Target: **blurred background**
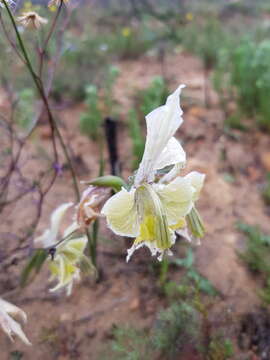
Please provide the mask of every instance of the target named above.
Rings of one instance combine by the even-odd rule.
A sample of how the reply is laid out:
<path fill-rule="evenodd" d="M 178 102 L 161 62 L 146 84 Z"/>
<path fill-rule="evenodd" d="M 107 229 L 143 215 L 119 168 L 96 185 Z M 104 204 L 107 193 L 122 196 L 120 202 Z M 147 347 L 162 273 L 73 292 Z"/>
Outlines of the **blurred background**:
<path fill-rule="evenodd" d="M 0 337 L 1 360 L 37 359 L 140 360 L 223 360 L 227 359 L 244 360 L 270 359 L 270 137 L 270 4 L 267 0 L 104 0 L 70 2 L 64 4 L 52 37 L 43 52 L 44 62 L 41 72 L 51 106 L 69 150 L 79 180 L 85 181 L 103 174 L 116 174 L 128 179 L 137 168 L 144 150 L 145 134 L 145 115 L 165 102 L 168 95 L 181 83 L 186 84 L 181 97 L 184 122 L 176 135 L 187 152 L 187 167 L 182 173 L 196 169 L 206 174 L 206 181 L 198 206 L 207 228 L 201 246 L 192 246 L 179 237 L 173 249 L 174 256 L 168 260 L 166 267 L 151 258 L 148 249 L 140 249 L 127 265 L 125 261 L 126 250 L 131 244 L 131 240 L 117 237 L 106 228 L 105 221 L 99 221 L 97 260 L 99 272 L 98 282 L 91 276 L 84 276 L 69 298 L 63 293 L 49 293 L 48 268 L 34 269 L 29 275 L 25 269 L 33 253 L 33 239 L 47 227 L 52 210 L 63 202 L 74 201 L 70 172 L 61 150 L 58 162 L 54 160 L 47 115 L 42 108 L 31 78 L 13 48 L 14 34 L 5 11 L 1 9 L 0 60 L 0 213 L 1 218 L 0 279 L 0 295 L 26 310 L 29 319 L 25 330 L 33 345 L 30 349 L 17 341 L 12 344 L 4 334 Z M 50 21 L 37 32 L 18 27 L 34 67 L 39 68 L 41 49 L 57 11 L 56 7 L 47 8 L 47 1 L 19 1 L 13 6 L 16 16 L 32 9 Z M 57 177 L 50 187 L 52 169 L 57 170 Z"/>

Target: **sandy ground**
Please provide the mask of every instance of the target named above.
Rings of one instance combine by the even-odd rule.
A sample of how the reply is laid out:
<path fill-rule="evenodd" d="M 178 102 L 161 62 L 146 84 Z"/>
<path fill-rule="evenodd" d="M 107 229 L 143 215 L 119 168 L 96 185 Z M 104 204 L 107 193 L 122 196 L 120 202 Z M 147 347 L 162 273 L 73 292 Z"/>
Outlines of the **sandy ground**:
<path fill-rule="evenodd" d="M 169 55 L 166 61 L 166 76 L 170 81 L 171 91 L 180 83 L 185 83 L 187 87 L 183 93 L 184 123 L 177 134 L 188 155 L 188 164 L 186 172 L 194 169 L 207 173 L 206 183 L 198 207 L 206 223 L 207 233 L 200 247 L 196 247 L 196 265 L 199 271 L 210 280 L 221 293 L 216 309 L 230 313 L 234 319 L 251 310 L 259 304 L 257 295 L 258 281 L 250 275 L 237 256 L 236 251 L 244 247 L 244 236 L 236 230 L 235 223 L 240 220 L 247 223 L 260 225 L 265 231 L 269 231 L 269 216 L 258 191 L 268 169 L 265 160 L 269 148 L 270 140 L 268 136 L 255 130 L 248 133 L 237 133 L 237 140 L 223 134 L 223 115 L 218 106 L 216 94 L 211 90 L 212 105 L 209 110 L 204 106 L 203 93 L 203 73 L 200 61 L 187 54 L 182 53 L 177 55 Z M 71 297 L 67 298 L 62 294 L 52 294 L 48 292 L 47 271 L 45 267 L 29 287 L 22 289 L 17 288 L 19 275 L 24 262 L 7 268 L 1 276 L 1 293 L 10 301 L 21 307 L 27 312 L 29 320 L 25 330 L 34 345 L 28 348 L 17 341 L 12 344 L 4 334 L 0 337 L 1 360 L 11 359 L 11 352 L 17 350 L 22 351 L 26 360 L 80 359 L 95 360 L 99 351 L 110 336 L 110 330 L 113 324 L 131 323 L 137 326 L 151 326 L 156 311 L 164 306 L 164 300 L 159 297 L 155 289 L 155 280 L 146 267 L 151 258 L 146 250 L 142 250 L 130 264 L 126 264 L 124 259 L 126 250 L 130 243 L 113 235 L 102 224 L 102 240 L 99 247 L 99 262 L 103 269 L 103 280 L 96 285 L 91 279 L 86 279 L 76 287 Z M 121 74 L 115 86 L 115 97 L 120 105 L 120 135 L 119 148 L 124 174 L 128 176 L 130 167 L 131 145 L 125 125 L 125 115 L 132 105 L 134 91 L 148 86 L 153 76 L 160 74 L 160 64 L 152 57 L 144 57 L 140 60 L 119 63 Z M 65 127 L 64 132 L 77 156 L 83 160 L 83 165 L 78 166 L 79 176 L 82 181 L 97 175 L 98 146 L 80 134 L 78 130 L 79 116 L 82 109 L 80 105 L 58 111 L 58 115 Z M 69 172 L 64 171 L 47 197 L 41 221 L 38 229 L 39 233 L 47 226 L 50 213 L 57 206 L 63 202 L 74 200 Z M 27 198 L 6 212 L 1 233 L 18 232 L 24 223 L 31 216 L 32 200 Z M 42 126 L 34 137 L 27 150 L 28 158 L 24 171 L 36 172 L 41 165 L 36 158 L 30 156 L 30 149 L 40 147 L 48 151 L 49 141 L 46 137 L 46 126 Z M 224 180 L 228 172 L 232 173 L 235 180 L 231 183 Z M 5 253 L 13 248 L 10 240 L 7 245 L 1 252 Z M 174 250 L 177 255 L 178 245 Z"/>

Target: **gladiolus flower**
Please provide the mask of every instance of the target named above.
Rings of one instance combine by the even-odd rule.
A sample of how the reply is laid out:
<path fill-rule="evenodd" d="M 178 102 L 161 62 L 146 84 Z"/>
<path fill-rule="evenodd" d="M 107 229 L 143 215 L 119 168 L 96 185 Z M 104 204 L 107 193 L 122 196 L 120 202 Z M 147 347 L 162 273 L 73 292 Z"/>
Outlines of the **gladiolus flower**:
<path fill-rule="evenodd" d="M 74 223 L 66 229 L 63 235 L 63 241 L 59 243 L 58 235 L 61 222 L 66 212 L 74 203 L 65 203 L 58 207 L 51 215 L 51 223 L 50 228 L 46 230 L 41 236 L 35 239 L 36 244 L 45 248 L 51 248 L 56 251 L 53 255 L 53 259 L 48 258 L 49 266 L 52 275 L 51 280 L 58 279 L 58 284 L 49 291 L 55 291 L 65 287 L 67 291 L 67 295 L 71 294 L 74 281 L 79 280 L 80 278 L 80 264 L 83 262 L 90 266 L 88 259 L 85 257 L 84 253 L 87 243 L 87 239 L 86 235 L 79 236 L 78 231 L 79 227 L 77 223 Z"/>
<path fill-rule="evenodd" d="M 164 253 L 171 254 L 170 248 L 174 244 L 176 236 L 174 231 L 186 225 L 185 218 L 194 208 L 194 201 L 198 198 L 200 190 L 203 184 L 204 175 L 195 172 L 183 177 L 178 176 L 178 171 L 186 163 L 186 156 L 182 147 L 174 136 L 177 130 L 183 122 L 182 113 L 179 102 L 179 98 L 183 85 L 181 85 L 168 97 L 165 105 L 154 110 L 146 116 L 147 134 L 144 154 L 138 170 L 135 176 L 134 184 L 129 191 L 123 188 L 106 202 L 101 212 L 106 217 L 108 225 L 116 234 L 136 238 L 132 246 L 128 251 L 127 262 L 135 250 L 147 245 L 153 255 L 159 254 L 158 260 L 162 260 Z M 169 166 L 173 166 L 169 172 L 157 181 L 160 170 Z"/>
<path fill-rule="evenodd" d="M 0 298 L 0 324 L 3 330 L 9 337 L 13 342 L 13 335 L 17 335 L 26 345 L 31 345 L 31 344 L 24 333 L 20 324 L 11 317 L 10 315 L 20 317 L 25 324 L 27 320 L 27 316 L 24 311 L 12 304 Z"/>
<path fill-rule="evenodd" d="M 48 23 L 48 21 L 47 19 L 40 16 L 34 11 L 30 11 L 28 12 L 24 12 L 21 16 L 17 17 L 17 20 L 23 27 L 31 29 L 38 29 L 43 25 Z"/>

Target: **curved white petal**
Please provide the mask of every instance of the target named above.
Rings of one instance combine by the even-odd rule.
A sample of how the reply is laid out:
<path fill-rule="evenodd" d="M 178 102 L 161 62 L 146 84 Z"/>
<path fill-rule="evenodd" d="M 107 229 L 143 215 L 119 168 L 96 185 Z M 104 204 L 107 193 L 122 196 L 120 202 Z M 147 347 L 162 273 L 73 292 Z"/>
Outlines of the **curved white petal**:
<path fill-rule="evenodd" d="M 63 234 L 63 236 L 64 238 L 68 236 L 74 232 L 78 229 L 80 228 L 77 222 L 75 220 L 71 225 L 66 228 Z"/>
<path fill-rule="evenodd" d="M 135 241 L 132 246 L 132 247 L 127 250 L 126 262 L 130 262 L 129 261 L 134 252 L 144 246 L 148 247 L 150 251 L 152 256 L 154 256 L 158 255 L 157 259 L 160 261 L 163 259 L 165 253 L 166 254 L 170 256 L 172 255 L 172 253 L 170 249 L 161 249 L 157 246 L 156 242 L 144 241 L 138 243 Z M 174 232 L 170 230 L 170 246 L 172 246 L 175 242 L 176 237 Z"/>
<path fill-rule="evenodd" d="M 203 186 L 205 178 L 205 174 L 200 173 L 196 171 L 193 171 L 185 176 L 185 180 L 186 178 L 191 184 L 194 188 L 195 190 L 193 200 L 194 198 L 194 201 L 198 200 L 200 193 L 201 190 Z"/>
<path fill-rule="evenodd" d="M 27 318 L 26 314 L 21 309 L 10 303 L 2 299 L 0 299 L 0 324 L 5 333 L 9 336 L 9 337 L 13 342 L 13 335 L 17 335 L 25 344 L 30 345 L 32 345 L 31 344 L 24 333 L 20 324 L 12 318 L 9 314 L 14 315 L 20 316 L 22 318 L 23 322 L 26 322 Z"/>
<path fill-rule="evenodd" d="M 51 216 L 51 229 L 50 227 L 51 232 L 51 236 L 55 241 L 57 236 L 62 219 L 66 212 L 73 204 L 72 202 L 68 202 L 70 203 L 65 203 L 61 205 L 55 210 L 53 212 Z"/>
<path fill-rule="evenodd" d="M 167 185 L 162 185 L 158 184 L 154 185 L 164 207 L 167 216 L 168 224 L 173 225 L 177 224 L 181 218 L 185 216 L 189 213 L 193 206 L 193 196 L 195 191 L 193 187 L 188 180 L 182 177 L 178 177 Z"/>
<path fill-rule="evenodd" d="M 172 137 L 168 142 L 166 146 L 158 158 L 154 166 L 154 170 L 162 169 L 163 168 L 170 165 L 181 164 L 182 167 L 185 164 L 186 160 L 186 154 L 184 150 L 178 140 L 174 137 Z"/>
<path fill-rule="evenodd" d="M 51 214 L 50 228 L 45 230 L 43 234 L 35 239 L 34 242 L 39 246 L 46 247 L 53 246 L 57 241 L 57 236 L 62 219 L 66 212 L 73 204 L 72 202 L 68 202 L 70 203 L 65 203 L 61 205 L 53 211 L 52 216 Z"/>
<path fill-rule="evenodd" d="M 123 236 L 136 237 L 139 232 L 139 225 L 135 203 L 135 189 L 128 191 L 124 188 L 119 192 L 117 193 L 108 200 L 104 205 L 100 213 L 106 216 L 107 223 L 111 230 L 117 234 Z"/>
<path fill-rule="evenodd" d="M 180 101 L 179 99 L 181 90 L 185 85 L 180 85 L 167 99 L 166 104 L 152 111 L 146 116 L 147 134 L 144 154 L 135 178 L 135 186 L 137 186 L 143 181 L 151 182 L 154 178 L 154 170 L 159 157 L 183 121 L 181 116 L 183 112 L 180 107 Z"/>
<path fill-rule="evenodd" d="M 165 184 L 170 182 L 176 178 L 178 176 L 179 176 L 180 171 L 184 168 L 184 164 L 182 163 L 176 163 L 171 170 L 160 179 L 159 180 L 159 184 L 165 183 Z"/>

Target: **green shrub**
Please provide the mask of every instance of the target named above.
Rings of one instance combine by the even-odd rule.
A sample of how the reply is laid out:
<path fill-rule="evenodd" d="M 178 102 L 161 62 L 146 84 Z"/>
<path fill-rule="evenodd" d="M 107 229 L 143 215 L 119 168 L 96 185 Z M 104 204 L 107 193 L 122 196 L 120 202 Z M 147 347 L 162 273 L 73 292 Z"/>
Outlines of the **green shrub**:
<path fill-rule="evenodd" d="M 201 328 L 200 330 L 201 321 L 199 313 L 190 305 L 184 302 L 180 303 L 174 303 L 168 308 L 160 312 L 157 318 L 151 339 L 151 343 L 154 349 L 157 350 L 163 354 L 163 358 L 172 359 L 177 353 L 179 354 L 186 346 L 191 345 L 195 348 L 199 347 L 200 337 Z"/>
<path fill-rule="evenodd" d="M 118 326 L 113 329 L 112 334 L 114 338 L 111 343 L 109 348 L 101 355 L 100 360 L 140 360 L 159 359 L 162 355 L 162 359 L 174 359 L 176 355 L 180 353 L 187 345 L 191 345 L 195 348 L 198 348 L 200 341 L 201 321 L 200 314 L 191 305 L 184 303 L 174 303 L 166 309 L 159 312 L 156 320 L 152 329 L 147 331 L 129 326 Z"/>
<path fill-rule="evenodd" d="M 35 93 L 33 89 L 29 88 L 24 88 L 26 89 L 21 90 L 18 95 L 18 104 L 16 110 L 16 120 L 19 126 L 25 130 L 29 130 L 32 124 L 33 119 L 34 115 L 34 111 Z"/>
<path fill-rule="evenodd" d="M 257 274 L 261 275 L 264 282 L 264 287 L 258 292 L 263 301 L 269 304 L 270 302 L 270 236 L 263 233 L 261 231 L 258 227 L 254 226 L 250 226 L 239 222 L 238 227 L 247 237 L 247 241 L 246 250 L 243 252 L 238 254 L 241 259 L 247 264 L 251 271 L 255 272 Z"/>
<path fill-rule="evenodd" d="M 226 97 L 232 98 L 237 102 L 239 110 L 250 118 L 255 118 L 259 126 L 270 130 L 270 108 L 269 104 L 270 80 L 270 40 L 265 40 L 257 41 L 255 34 L 252 37 L 246 38 L 241 41 L 239 45 L 234 48 L 230 47 L 219 52 L 219 60 L 214 77 L 214 85 L 220 96 L 225 107 Z M 238 121 L 236 126 L 239 128 Z"/>
<path fill-rule="evenodd" d="M 95 85 L 91 85 L 87 86 L 85 91 L 86 95 L 85 106 L 86 104 L 86 111 L 81 114 L 80 121 L 80 131 L 92 139 L 97 140 L 103 120 L 106 116 L 115 116 L 115 108 L 116 104 L 113 98 L 113 86 L 116 79 L 119 74 L 119 69 L 114 66 L 109 66 L 106 77 L 103 91 L 99 91 Z"/>
<path fill-rule="evenodd" d="M 270 173 L 268 173 L 266 178 L 266 182 L 262 192 L 262 194 L 265 204 L 269 206 L 270 204 Z"/>
<path fill-rule="evenodd" d="M 155 77 L 154 77 L 148 88 L 140 92 L 139 91 L 138 97 L 141 105 L 140 108 L 141 111 L 144 116 L 156 108 L 165 103 L 167 96 L 168 98 L 169 92 L 165 81 L 161 76 L 157 76 Z"/>
<path fill-rule="evenodd" d="M 213 68 L 216 64 L 218 60 L 218 51 L 225 45 L 228 40 L 228 34 L 224 30 L 223 25 L 214 17 L 210 17 L 203 24 L 195 22 L 190 23 L 183 31 L 182 40 L 183 38 L 183 45 L 186 49 L 200 57 L 203 62 L 205 69 L 209 69 Z"/>
<path fill-rule="evenodd" d="M 99 108 L 98 100 L 98 94 L 96 86 L 92 85 L 87 86 L 85 91 L 86 93 L 86 98 L 85 103 L 88 110 L 82 114 L 80 118 L 80 130 L 83 134 L 88 136 L 94 140 L 98 138 L 99 129 L 103 120 L 101 112 Z"/>

